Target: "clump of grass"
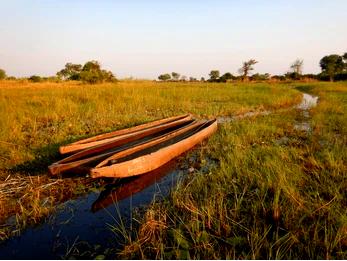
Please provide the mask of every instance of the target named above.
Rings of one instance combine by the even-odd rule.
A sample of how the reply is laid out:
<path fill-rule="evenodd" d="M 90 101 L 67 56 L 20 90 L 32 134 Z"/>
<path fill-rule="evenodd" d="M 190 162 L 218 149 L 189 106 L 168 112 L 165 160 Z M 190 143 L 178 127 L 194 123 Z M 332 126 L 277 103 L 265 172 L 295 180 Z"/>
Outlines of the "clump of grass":
<path fill-rule="evenodd" d="M 344 111 L 347 111 L 347 87 L 345 83 L 337 84 L 325 84 L 315 83 L 301 87 L 320 96 L 320 102 L 317 108 L 311 109 L 313 132 L 302 132 L 294 128 L 294 121 L 300 117 L 301 112 L 296 110 L 281 111 L 268 116 L 248 118 L 221 126 L 217 134 L 210 139 L 208 149 L 202 152 L 202 156 L 219 159 L 219 166 L 214 168 L 207 174 L 197 173 L 190 176 L 174 190 L 167 200 L 152 205 L 142 221 L 138 235 L 130 240 L 120 255 L 124 258 L 211 259 L 339 259 L 345 259 L 347 251 L 346 215 L 347 159 L 346 151 L 347 121 Z M 150 226 L 158 223 L 162 226 Z M 152 229 L 151 233 L 146 228 Z"/>

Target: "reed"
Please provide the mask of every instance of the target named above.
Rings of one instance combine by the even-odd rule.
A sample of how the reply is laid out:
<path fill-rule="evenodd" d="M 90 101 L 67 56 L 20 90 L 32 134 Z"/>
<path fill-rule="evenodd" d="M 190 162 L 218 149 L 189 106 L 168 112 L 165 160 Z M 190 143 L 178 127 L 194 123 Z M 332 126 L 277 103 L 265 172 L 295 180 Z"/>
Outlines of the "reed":
<path fill-rule="evenodd" d="M 80 139 L 104 132 L 133 126 L 157 119 L 189 112 L 200 118 L 205 118 L 241 114 L 248 111 L 259 111 L 275 108 L 286 107 L 298 102 L 300 98 L 299 92 L 292 89 L 290 85 L 271 84 L 263 83 L 255 84 L 175 83 L 160 83 L 148 81 L 123 81 L 113 84 L 88 85 L 75 82 L 56 83 L 52 82 L 32 83 L 21 80 L 16 81 L 0 81 L 0 202 L 0 224 L 4 224 L 9 216 L 17 215 L 17 220 L 14 225 L 16 231 L 21 231 L 26 225 L 37 223 L 54 210 L 55 204 L 75 194 L 84 193 L 89 188 L 80 188 L 81 179 L 66 179 L 62 182 L 55 183 L 47 175 L 47 166 L 59 159 L 58 146 Z M 7 227 L 0 227 L 1 231 L 8 231 Z M 3 232 L 2 239 L 7 233 Z"/>

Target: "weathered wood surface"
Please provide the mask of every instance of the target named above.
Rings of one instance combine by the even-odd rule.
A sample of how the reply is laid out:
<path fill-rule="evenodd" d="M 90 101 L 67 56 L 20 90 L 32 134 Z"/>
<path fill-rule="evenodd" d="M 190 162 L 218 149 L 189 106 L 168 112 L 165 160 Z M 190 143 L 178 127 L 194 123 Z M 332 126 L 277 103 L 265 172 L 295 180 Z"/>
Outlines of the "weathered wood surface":
<path fill-rule="evenodd" d="M 100 144 L 72 155 L 53 164 L 48 167 L 51 174 L 56 175 L 65 171 L 90 163 L 95 162 L 97 163 L 111 156 L 111 159 L 115 159 L 135 152 L 177 136 L 197 126 L 198 123 L 189 117 L 185 117 L 185 118 L 142 130 L 115 138 L 107 143 Z M 161 132 L 178 126 L 178 128 L 148 140 L 141 141 L 141 139 L 148 137 L 148 136 L 157 134 Z M 127 148 L 126 145 L 129 143 L 135 141 L 139 139 L 139 143 Z M 112 151 L 105 152 L 105 151 L 110 150 Z"/>
<path fill-rule="evenodd" d="M 192 119 L 191 115 L 186 114 L 184 115 L 176 116 L 163 119 L 147 123 L 129 128 L 102 134 L 88 138 L 74 142 L 64 146 L 60 146 L 59 150 L 61 154 L 74 153 L 91 147 L 109 142 L 127 135 L 130 135 L 143 130 L 159 126 L 160 125 L 184 119 Z"/>
<path fill-rule="evenodd" d="M 217 120 L 210 120 L 203 125 L 200 130 L 196 131 L 192 135 L 181 140 L 169 146 L 162 148 L 155 152 L 126 161 L 108 166 L 98 168 L 94 168 L 90 170 L 90 174 L 92 178 L 108 177 L 121 178 L 129 177 L 143 174 L 149 172 L 158 168 L 181 154 L 186 151 L 192 148 L 199 143 L 214 133 L 217 129 Z"/>

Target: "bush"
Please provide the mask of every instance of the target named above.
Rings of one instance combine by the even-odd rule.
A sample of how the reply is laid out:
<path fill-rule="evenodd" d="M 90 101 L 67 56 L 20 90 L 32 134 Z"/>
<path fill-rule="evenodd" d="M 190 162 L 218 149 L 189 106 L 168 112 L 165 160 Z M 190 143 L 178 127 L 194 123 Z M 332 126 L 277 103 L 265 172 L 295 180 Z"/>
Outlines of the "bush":
<path fill-rule="evenodd" d="M 29 81 L 37 83 L 35 82 L 41 82 L 42 80 L 42 78 L 40 76 L 34 75 L 30 77 L 29 80 Z"/>
<path fill-rule="evenodd" d="M 6 72 L 2 69 L 0 69 L 0 80 L 2 80 L 6 78 Z"/>
<path fill-rule="evenodd" d="M 335 81 L 346 81 L 347 79 L 347 72 L 343 73 L 340 73 L 335 75 Z"/>
<path fill-rule="evenodd" d="M 103 80 L 103 78 L 101 72 L 97 71 L 82 71 L 80 74 L 80 78 L 83 82 L 91 84 L 101 83 Z"/>
<path fill-rule="evenodd" d="M 86 83 L 93 84 L 105 82 L 111 82 L 116 81 L 116 79 L 111 71 L 101 70 L 101 68 L 100 64 L 96 61 L 89 61 L 83 66 L 82 70 L 79 75 L 80 79 L 84 82 Z"/>
<path fill-rule="evenodd" d="M 333 78 L 334 78 L 334 81 L 346 81 L 347 79 L 347 73 L 345 72 L 341 73 L 339 73 L 335 74 Z M 317 79 L 319 79 L 321 81 L 330 81 L 330 76 L 326 73 L 323 72 L 318 75 L 317 74 Z"/>
<path fill-rule="evenodd" d="M 166 74 L 162 74 L 158 76 L 158 79 L 162 81 L 167 81 L 171 79 L 171 75 L 167 73 Z"/>
<path fill-rule="evenodd" d="M 111 71 L 102 70 L 99 62 L 93 60 L 85 63 L 83 67 L 79 64 L 75 64 L 69 63 L 66 64 L 64 69 L 60 70 L 57 74 L 58 78 L 65 80 L 80 80 L 86 83 L 93 84 L 105 82 L 113 82 L 117 80 Z"/>

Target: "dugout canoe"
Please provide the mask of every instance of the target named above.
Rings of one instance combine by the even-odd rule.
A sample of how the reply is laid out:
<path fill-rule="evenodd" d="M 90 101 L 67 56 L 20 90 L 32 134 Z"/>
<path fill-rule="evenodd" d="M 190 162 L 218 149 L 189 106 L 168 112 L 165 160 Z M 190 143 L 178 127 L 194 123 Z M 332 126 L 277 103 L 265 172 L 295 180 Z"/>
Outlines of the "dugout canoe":
<path fill-rule="evenodd" d="M 135 176 L 147 173 L 156 169 L 188 150 L 192 148 L 213 134 L 217 129 L 217 121 L 214 119 L 205 122 L 195 129 L 184 135 L 178 140 L 167 146 L 162 147 L 157 150 L 141 156 L 134 154 L 132 159 L 127 160 L 120 162 L 113 164 L 113 161 L 106 160 L 101 164 L 90 170 L 90 176 L 93 178 L 109 177 L 118 178 L 123 178 Z"/>
<path fill-rule="evenodd" d="M 101 144 L 74 154 L 53 164 L 48 167 L 51 174 L 56 175 L 64 172 L 73 170 L 82 166 L 90 165 L 92 167 L 106 164 L 105 159 L 112 160 L 117 160 L 118 158 L 125 157 L 142 150 L 169 140 L 187 132 L 199 126 L 200 122 L 187 118 L 179 120 L 147 129 L 124 136 L 105 144 Z"/>
<path fill-rule="evenodd" d="M 59 150 L 61 154 L 74 153 L 78 152 L 91 147 L 109 142 L 118 138 L 133 134 L 141 131 L 159 126 L 165 124 L 173 122 L 180 120 L 188 119 L 192 119 L 192 115 L 186 114 L 185 115 L 181 115 L 158 120 L 150 122 L 140 125 L 125 129 L 123 129 L 107 133 L 102 134 L 88 138 L 77 141 L 60 147 Z"/>

